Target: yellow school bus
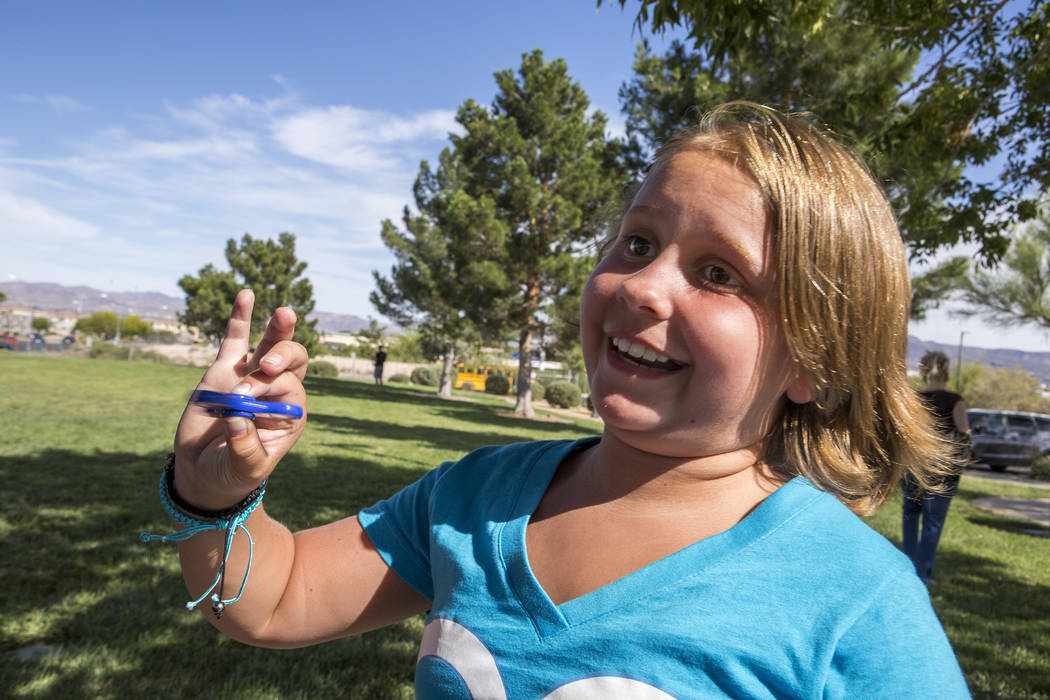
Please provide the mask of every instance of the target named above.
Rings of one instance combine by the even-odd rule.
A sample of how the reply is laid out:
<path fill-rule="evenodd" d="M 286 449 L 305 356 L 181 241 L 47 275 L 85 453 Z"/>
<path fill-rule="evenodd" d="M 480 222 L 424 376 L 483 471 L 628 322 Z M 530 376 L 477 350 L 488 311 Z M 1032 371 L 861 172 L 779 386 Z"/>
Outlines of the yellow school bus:
<path fill-rule="evenodd" d="M 487 377 L 494 375 L 501 375 L 507 378 L 512 388 L 514 387 L 517 373 L 516 368 L 481 365 L 468 365 L 464 363 L 456 363 L 456 379 L 453 388 L 460 389 L 471 389 L 475 391 L 484 391 Z"/>

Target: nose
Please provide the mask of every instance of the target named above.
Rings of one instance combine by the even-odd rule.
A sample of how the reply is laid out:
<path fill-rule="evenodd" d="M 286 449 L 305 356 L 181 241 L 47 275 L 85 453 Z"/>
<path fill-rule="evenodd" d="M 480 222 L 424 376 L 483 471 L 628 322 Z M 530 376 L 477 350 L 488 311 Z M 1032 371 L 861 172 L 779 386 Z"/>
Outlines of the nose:
<path fill-rule="evenodd" d="M 632 310 L 648 314 L 659 319 L 665 319 L 670 316 L 672 308 L 672 295 L 675 285 L 676 265 L 666 253 L 653 260 L 646 266 L 623 279 L 617 291 L 617 299 Z"/>

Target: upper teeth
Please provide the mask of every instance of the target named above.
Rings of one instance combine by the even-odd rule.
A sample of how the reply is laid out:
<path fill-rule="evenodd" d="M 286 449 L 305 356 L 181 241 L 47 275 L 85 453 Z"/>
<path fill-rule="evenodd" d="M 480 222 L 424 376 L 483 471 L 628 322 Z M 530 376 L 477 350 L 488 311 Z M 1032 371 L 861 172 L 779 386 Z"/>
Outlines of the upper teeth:
<path fill-rule="evenodd" d="M 612 338 L 613 345 L 620 351 L 632 357 L 639 358 L 652 362 L 669 362 L 669 358 L 657 353 L 650 348 L 636 341 L 632 341 L 621 338 Z"/>

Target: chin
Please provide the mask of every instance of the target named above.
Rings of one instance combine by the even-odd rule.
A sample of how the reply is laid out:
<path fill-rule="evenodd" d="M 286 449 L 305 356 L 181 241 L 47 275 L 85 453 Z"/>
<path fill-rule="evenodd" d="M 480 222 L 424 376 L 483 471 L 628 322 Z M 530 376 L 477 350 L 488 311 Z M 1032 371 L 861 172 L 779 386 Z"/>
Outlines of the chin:
<path fill-rule="evenodd" d="M 615 426 L 622 429 L 638 431 L 655 430 L 659 428 L 661 420 L 659 413 L 650 406 L 641 405 L 619 394 L 596 396 L 593 392 L 591 399 L 596 411 L 606 425 Z"/>

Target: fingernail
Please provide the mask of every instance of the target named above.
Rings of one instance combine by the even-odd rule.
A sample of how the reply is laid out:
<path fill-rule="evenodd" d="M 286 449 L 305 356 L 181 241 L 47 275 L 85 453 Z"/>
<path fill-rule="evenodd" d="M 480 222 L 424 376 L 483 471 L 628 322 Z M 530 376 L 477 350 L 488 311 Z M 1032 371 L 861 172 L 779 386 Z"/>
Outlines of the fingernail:
<path fill-rule="evenodd" d="M 260 362 L 271 366 L 277 366 L 283 359 L 281 355 L 276 353 L 267 356 Z"/>
<path fill-rule="evenodd" d="M 232 416 L 225 419 L 226 428 L 229 436 L 234 437 L 238 437 L 244 435 L 247 431 L 247 419 L 239 416 Z"/>
<path fill-rule="evenodd" d="M 242 382 L 234 387 L 231 391 L 231 393 L 238 394 L 247 394 L 250 392 L 251 386 L 248 382 Z"/>

